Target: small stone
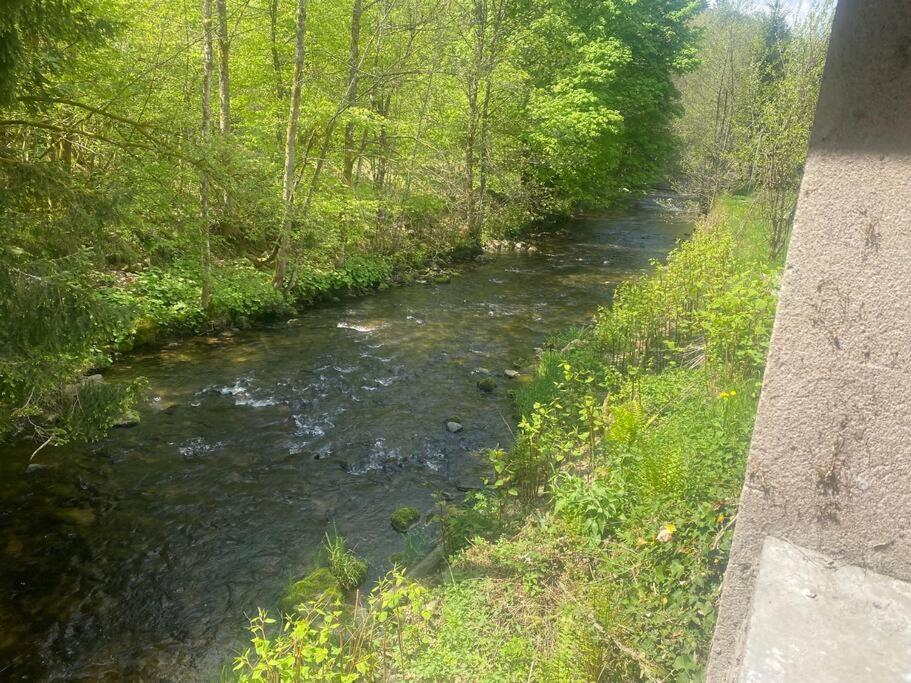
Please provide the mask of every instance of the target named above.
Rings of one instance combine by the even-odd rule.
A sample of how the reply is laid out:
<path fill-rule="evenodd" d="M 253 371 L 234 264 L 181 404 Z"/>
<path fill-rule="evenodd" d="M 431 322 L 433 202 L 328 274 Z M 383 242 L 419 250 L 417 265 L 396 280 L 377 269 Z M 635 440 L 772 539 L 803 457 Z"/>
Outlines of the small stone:
<path fill-rule="evenodd" d="M 803 594 L 806 597 L 810 599 L 814 599 L 817 597 L 817 593 L 811 589 L 807 588 L 809 589 L 804 589 Z"/>
<path fill-rule="evenodd" d="M 517 379 L 520 375 L 521 374 L 517 371 L 512 369 L 508 369 L 504 371 L 504 374 L 507 378 L 512 379 Z"/>
<path fill-rule="evenodd" d="M 463 430 L 463 425 L 458 422 L 450 421 L 445 425 L 450 433 L 457 433 Z"/>

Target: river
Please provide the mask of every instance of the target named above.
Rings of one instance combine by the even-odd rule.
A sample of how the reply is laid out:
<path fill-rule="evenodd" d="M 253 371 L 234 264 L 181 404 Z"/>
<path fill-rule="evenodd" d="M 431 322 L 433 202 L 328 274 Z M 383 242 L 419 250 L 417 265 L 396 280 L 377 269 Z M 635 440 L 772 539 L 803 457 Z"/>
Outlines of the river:
<path fill-rule="evenodd" d="M 478 449 L 509 443 L 515 422 L 504 371 L 517 365 L 527 374 L 534 363 L 534 352 L 551 334 L 585 321 L 600 306 L 608 303 L 616 284 L 644 270 L 692 229 L 692 217 L 649 202 L 629 213 L 571 221 L 568 235 L 545 238 L 537 255 L 502 255 L 492 262 L 467 265 L 451 283 L 402 287 L 308 311 L 294 324 L 187 341 L 153 353 L 133 355 L 106 373 L 108 382 L 143 376 L 150 382 L 139 427 L 115 430 L 101 443 L 44 449 L 30 465 L 28 444 L 3 448 L 0 466 L 0 678 L 26 680 L 211 680 L 245 640 L 245 617 L 261 606 L 273 609 L 287 582 L 311 569 L 323 534 L 333 523 L 370 562 L 373 578 L 389 567 L 388 556 L 403 549 L 403 538 L 390 527 L 389 514 L 404 504 L 430 511 L 437 496 L 480 484 L 487 466 Z M 490 396 L 477 391 L 476 382 L 487 373 L 495 377 L 499 386 Z M 457 415 L 465 429 L 450 434 L 445 421 Z"/>

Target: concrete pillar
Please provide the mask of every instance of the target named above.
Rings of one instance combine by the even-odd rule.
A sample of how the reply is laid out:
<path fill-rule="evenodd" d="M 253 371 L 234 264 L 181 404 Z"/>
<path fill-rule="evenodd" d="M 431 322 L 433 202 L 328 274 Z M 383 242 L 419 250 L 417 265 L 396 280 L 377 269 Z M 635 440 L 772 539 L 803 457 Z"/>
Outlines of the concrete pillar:
<path fill-rule="evenodd" d="M 840 565 L 851 565 L 904 581 L 911 581 L 911 0 L 840 0 L 784 278 L 742 500 L 709 665 L 708 682 L 740 680 L 762 546 L 771 536 L 822 555 Z M 758 680 L 795 680 L 785 676 Z"/>

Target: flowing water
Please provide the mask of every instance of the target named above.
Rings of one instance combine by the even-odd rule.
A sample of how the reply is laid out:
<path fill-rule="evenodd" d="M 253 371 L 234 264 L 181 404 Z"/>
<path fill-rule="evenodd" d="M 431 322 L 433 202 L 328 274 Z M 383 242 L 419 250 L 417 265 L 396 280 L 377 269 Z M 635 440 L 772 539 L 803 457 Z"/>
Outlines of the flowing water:
<path fill-rule="evenodd" d="M 311 569 L 323 534 L 333 523 L 370 562 L 373 578 L 389 567 L 388 556 L 403 549 L 403 539 L 390 528 L 389 515 L 403 504 L 430 511 L 436 496 L 479 485 L 487 470 L 478 449 L 509 443 L 515 420 L 503 371 L 517 363 L 530 369 L 536 348 L 550 335 L 585 320 L 610 298 L 615 285 L 648 267 L 691 229 L 692 217 L 648 204 L 629 214 L 570 222 L 568 236 L 547 238 L 538 254 L 500 256 L 494 262 L 468 265 L 450 284 L 404 287 L 310 311 L 292 325 L 192 340 L 155 353 L 133 356 L 105 374 L 108 381 L 145 376 L 150 384 L 139 427 L 116 430 L 101 443 L 43 450 L 30 465 L 28 446 L 5 448 L 0 461 L 0 680 L 211 680 L 244 640 L 245 616 L 260 606 L 272 608 L 290 580 Z M 499 384 L 491 396 L 480 393 L 475 383 L 489 372 Z M 445 422 L 456 415 L 465 428 L 451 435 Z"/>

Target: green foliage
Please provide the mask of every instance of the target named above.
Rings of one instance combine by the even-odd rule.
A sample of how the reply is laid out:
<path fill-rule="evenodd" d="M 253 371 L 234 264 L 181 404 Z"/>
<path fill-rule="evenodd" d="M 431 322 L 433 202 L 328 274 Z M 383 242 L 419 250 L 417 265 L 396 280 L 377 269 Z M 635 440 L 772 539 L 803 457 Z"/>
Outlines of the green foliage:
<path fill-rule="evenodd" d="M 469 493 L 461 505 L 444 505 L 438 519 L 441 529 L 441 542 L 448 555 L 454 555 L 467 547 L 476 540 L 496 536 L 503 528 L 500 502 L 496 497 L 485 491 Z"/>
<path fill-rule="evenodd" d="M 359 587 L 367 579 L 368 566 L 367 561 L 359 557 L 349 548 L 345 539 L 336 532 L 327 533 L 324 543 L 324 549 L 328 558 L 329 570 L 334 577 L 339 587 L 344 591 L 350 591 Z"/>
<path fill-rule="evenodd" d="M 817 103 L 834 3 L 830 0 L 811 0 L 789 16 L 781 1 L 769 3 L 764 13 L 743 11 L 734 3 L 720 3 L 706 12 L 700 21 L 705 34 L 700 53 L 700 68 L 681 82 L 686 113 L 675 126 L 684 144 L 678 148 L 677 185 L 697 197 L 705 211 L 719 195 L 743 188 L 756 188 L 763 196 L 762 208 L 768 225 L 765 255 L 773 260 L 781 257 L 787 245 Z"/>
<path fill-rule="evenodd" d="M 107 361 L 103 346 L 126 325 L 129 313 L 126 307 L 113 304 L 100 295 L 97 279 L 87 266 L 82 253 L 65 260 L 34 259 L 20 250 L 0 250 L 0 317 L 4 321 L 0 328 L 0 437 L 26 419 L 42 438 L 60 441 L 98 436 L 109 427 L 138 391 L 139 386 L 80 385 L 80 375 L 89 367 L 102 367 Z M 89 420 L 93 410 L 97 412 L 96 425 Z"/>
<path fill-rule="evenodd" d="M 369 596 L 367 607 L 358 615 L 353 614 L 336 601 L 326 605 L 322 600 L 299 606 L 297 614 L 288 616 L 281 624 L 261 610 L 250 622 L 251 646 L 234 661 L 234 676 L 240 681 L 303 681 L 343 683 L 384 678 L 397 669 L 425 644 L 427 623 L 431 615 L 426 606 L 428 595 L 426 589 L 405 579 L 400 573 L 393 572 L 377 584 Z"/>

